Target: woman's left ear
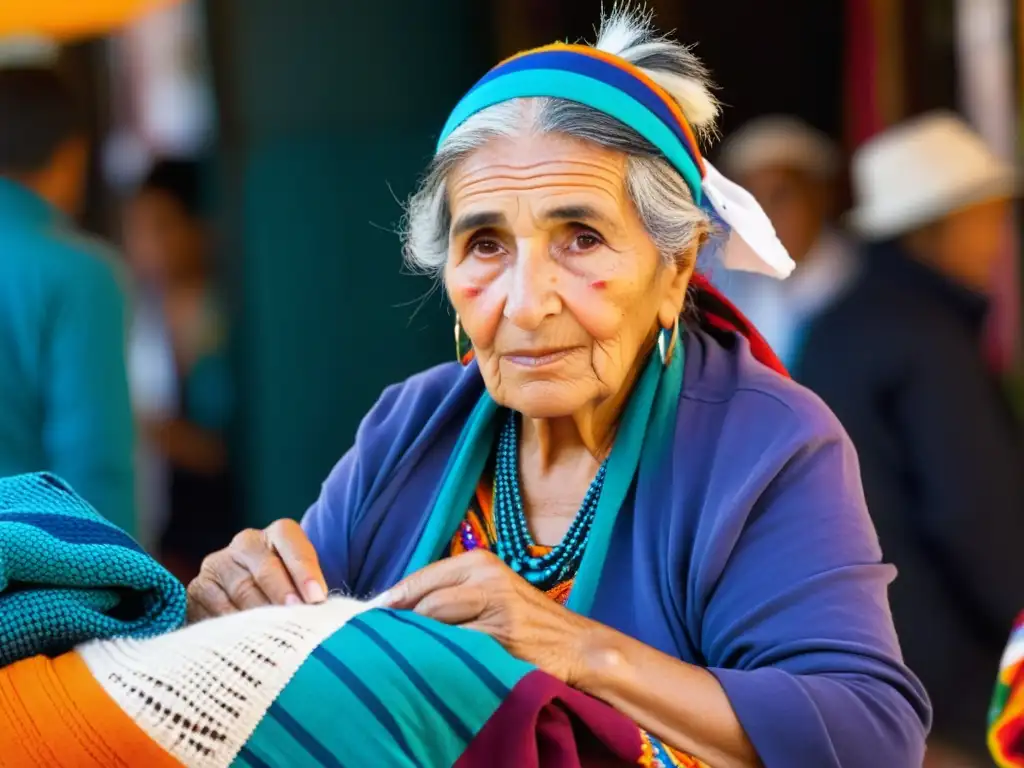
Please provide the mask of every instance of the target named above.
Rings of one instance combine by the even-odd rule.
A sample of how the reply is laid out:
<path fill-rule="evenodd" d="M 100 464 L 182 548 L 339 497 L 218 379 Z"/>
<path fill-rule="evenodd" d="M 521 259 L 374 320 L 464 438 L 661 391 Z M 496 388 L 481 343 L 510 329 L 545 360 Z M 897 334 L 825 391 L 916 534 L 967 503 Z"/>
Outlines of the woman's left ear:
<path fill-rule="evenodd" d="M 695 263 L 695 254 L 687 254 L 685 258 L 679 260 L 674 264 L 666 269 L 666 283 L 658 313 L 659 324 L 664 328 L 672 328 L 678 316 L 683 309 L 686 294 Z"/>

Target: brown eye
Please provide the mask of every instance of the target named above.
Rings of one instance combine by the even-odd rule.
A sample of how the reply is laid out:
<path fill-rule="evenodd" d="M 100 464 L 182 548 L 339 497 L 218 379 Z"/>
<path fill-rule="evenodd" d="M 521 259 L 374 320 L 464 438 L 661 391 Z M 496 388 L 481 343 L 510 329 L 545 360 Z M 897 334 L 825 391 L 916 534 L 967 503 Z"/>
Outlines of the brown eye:
<path fill-rule="evenodd" d="M 483 259 L 489 259 L 497 257 L 503 252 L 503 248 L 500 242 L 491 238 L 479 238 L 472 241 L 469 246 L 469 253 L 474 256 Z"/>
<path fill-rule="evenodd" d="M 569 249 L 571 253 L 582 254 L 592 251 L 603 244 L 603 240 L 599 234 L 588 228 L 579 228 L 574 234 L 571 241 Z"/>

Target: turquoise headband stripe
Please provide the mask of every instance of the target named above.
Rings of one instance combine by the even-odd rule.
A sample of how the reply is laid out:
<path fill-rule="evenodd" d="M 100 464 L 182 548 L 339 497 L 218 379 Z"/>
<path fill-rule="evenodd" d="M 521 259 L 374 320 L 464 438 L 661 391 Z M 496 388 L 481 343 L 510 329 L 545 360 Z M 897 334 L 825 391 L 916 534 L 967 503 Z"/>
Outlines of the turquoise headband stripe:
<path fill-rule="evenodd" d="M 542 69 L 510 72 L 480 85 L 465 96 L 454 109 L 443 129 L 438 142 L 438 148 L 451 133 L 473 115 L 489 107 L 517 98 L 549 97 L 563 99 L 583 104 L 615 118 L 633 129 L 662 152 L 682 176 L 690 189 L 695 202 L 700 205 L 703 199 L 701 173 L 682 143 L 664 123 L 645 106 L 624 92 L 599 80 L 563 70 Z"/>

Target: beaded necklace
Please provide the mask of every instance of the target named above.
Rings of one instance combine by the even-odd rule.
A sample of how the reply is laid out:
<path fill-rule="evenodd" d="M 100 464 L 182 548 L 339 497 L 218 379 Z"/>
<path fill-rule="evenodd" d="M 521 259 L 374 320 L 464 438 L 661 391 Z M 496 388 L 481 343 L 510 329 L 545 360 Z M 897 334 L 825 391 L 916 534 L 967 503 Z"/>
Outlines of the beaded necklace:
<path fill-rule="evenodd" d="M 530 552 L 537 546 L 528 528 L 519 484 L 518 418 L 510 411 L 500 434 L 496 454 L 494 497 L 494 520 L 496 531 L 496 554 L 513 570 L 537 588 L 546 591 L 574 575 L 578 569 L 585 550 L 605 479 L 607 459 L 600 467 L 585 496 L 578 512 L 561 543 L 542 556 L 536 556 Z"/>

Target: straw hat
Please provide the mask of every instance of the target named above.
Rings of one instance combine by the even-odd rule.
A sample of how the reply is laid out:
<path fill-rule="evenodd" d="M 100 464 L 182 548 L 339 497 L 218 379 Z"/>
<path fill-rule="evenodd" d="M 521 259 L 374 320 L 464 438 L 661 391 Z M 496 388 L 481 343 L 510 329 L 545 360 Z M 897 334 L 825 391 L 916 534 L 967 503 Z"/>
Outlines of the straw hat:
<path fill-rule="evenodd" d="M 867 239 L 883 239 L 907 233 L 963 208 L 990 200 L 1011 197 L 1015 190 L 1014 170 L 990 151 L 981 138 L 956 116 L 946 113 L 931 113 L 909 121 L 887 131 L 863 145 L 854 155 L 851 170 L 855 207 L 846 218 L 852 229 Z"/>
<path fill-rule="evenodd" d="M 771 167 L 786 167 L 801 171 L 818 178 L 831 179 L 839 169 L 840 159 L 836 147 L 826 135 L 797 118 L 783 115 L 769 115 L 756 118 L 747 123 L 726 140 L 721 149 L 719 163 L 726 174 L 734 178 Z"/>

